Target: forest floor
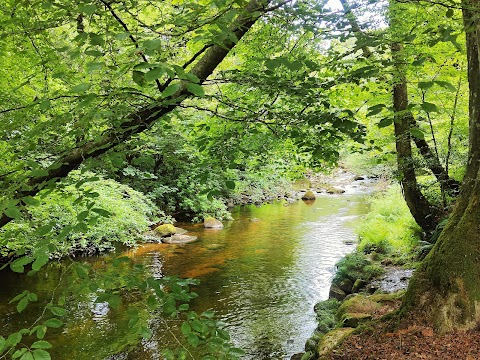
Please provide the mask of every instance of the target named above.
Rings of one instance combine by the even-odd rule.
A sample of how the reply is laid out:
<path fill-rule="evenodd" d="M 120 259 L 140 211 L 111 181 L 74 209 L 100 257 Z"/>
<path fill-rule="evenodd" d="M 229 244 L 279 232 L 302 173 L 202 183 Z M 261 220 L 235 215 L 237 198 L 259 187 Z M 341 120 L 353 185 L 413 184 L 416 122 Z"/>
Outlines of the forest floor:
<path fill-rule="evenodd" d="M 467 332 L 456 332 L 443 335 L 438 335 L 430 328 L 417 325 L 412 325 L 405 329 L 390 331 L 388 323 L 378 322 L 370 330 L 348 337 L 339 348 L 333 351 L 329 358 L 335 360 L 412 360 L 416 359 L 433 360 L 448 360 L 452 359 L 463 360 L 475 360 L 480 359 L 480 330 L 478 329 Z"/>

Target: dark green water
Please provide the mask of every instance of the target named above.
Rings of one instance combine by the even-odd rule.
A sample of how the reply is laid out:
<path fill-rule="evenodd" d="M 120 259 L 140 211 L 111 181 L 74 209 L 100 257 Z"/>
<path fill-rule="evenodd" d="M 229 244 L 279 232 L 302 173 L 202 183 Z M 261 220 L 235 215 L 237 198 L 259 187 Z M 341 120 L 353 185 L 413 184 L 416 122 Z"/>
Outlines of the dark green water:
<path fill-rule="evenodd" d="M 295 353 L 302 351 L 305 342 L 316 326 L 313 307 L 316 302 L 327 298 L 335 262 L 353 249 L 353 245 L 345 245 L 343 241 L 355 239 L 354 229 L 367 209 L 362 195 L 347 194 L 339 196 L 321 196 L 313 203 L 297 202 L 288 206 L 278 203 L 260 207 L 250 206 L 239 207 L 233 212 L 234 221 L 228 222 L 223 230 L 206 230 L 199 226 L 180 224 L 200 238 L 197 242 L 183 245 L 149 244 L 126 254 L 137 262 L 146 265 L 150 272 L 158 276 L 173 275 L 198 278 L 202 284 L 194 289 L 200 296 L 191 302 L 191 308 L 199 312 L 211 309 L 224 321 L 235 345 L 246 350 L 245 359 L 287 359 Z M 83 293 L 69 300 L 70 313 L 67 326 L 50 334 L 47 339 L 55 344 L 52 354 L 52 359 L 105 359 L 105 353 L 126 340 L 117 335 L 127 326 L 123 316 L 124 309 L 111 310 L 106 303 L 96 304 L 93 295 Z M 46 272 L 33 278 L 4 272 L 0 294 L 0 334 L 7 334 L 25 324 L 31 324 L 38 315 L 41 303 L 30 307 L 19 316 L 8 302 L 13 296 L 27 288 L 41 296 L 50 296 L 65 266 L 65 262 L 51 265 Z M 169 336 L 165 329 L 165 321 L 153 314 L 149 324 L 156 330 L 152 339 L 141 344 L 124 359 L 162 359 L 158 352 L 168 341 Z M 108 256 L 88 260 L 96 267 L 108 263 Z"/>

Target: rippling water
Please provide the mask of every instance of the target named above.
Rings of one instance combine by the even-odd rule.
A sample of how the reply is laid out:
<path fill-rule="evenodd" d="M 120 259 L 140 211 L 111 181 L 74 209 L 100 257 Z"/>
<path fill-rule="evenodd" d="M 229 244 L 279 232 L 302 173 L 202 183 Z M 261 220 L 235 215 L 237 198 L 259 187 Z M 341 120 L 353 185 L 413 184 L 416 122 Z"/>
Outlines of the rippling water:
<path fill-rule="evenodd" d="M 313 305 L 317 302 L 328 298 L 328 292 L 336 261 L 352 250 L 354 246 L 345 244 L 357 239 L 354 230 L 360 215 L 365 214 L 368 208 L 360 195 L 343 195 L 339 196 L 320 196 L 314 203 L 297 202 L 288 206 L 278 203 L 257 207 L 252 205 L 238 208 L 233 214 L 234 221 L 227 223 L 224 230 L 206 230 L 198 226 L 182 225 L 199 237 L 199 241 L 181 246 L 162 247 L 162 271 L 166 274 L 178 274 L 183 277 L 195 277 L 201 280 L 201 285 L 195 290 L 200 296 L 192 302 L 192 307 L 198 311 L 213 309 L 226 324 L 235 344 L 248 352 L 244 359 L 289 359 L 291 355 L 302 351 L 306 340 L 316 327 Z M 138 260 L 148 264 L 154 262 L 158 257 L 157 251 L 153 249 L 138 256 Z"/>
<path fill-rule="evenodd" d="M 191 309 L 201 312 L 212 308 L 225 323 L 235 345 L 247 351 L 244 359 L 289 359 L 291 355 L 302 351 L 305 341 L 312 333 L 316 325 L 313 307 L 316 302 L 327 298 L 335 262 L 354 248 L 346 243 L 356 239 L 354 230 L 360 216 L 366 213 L 367 207 L 361 194 L 348 194 L 341 195 L 319 196 L 316 201 L 307 203 L 299 201 L 287 206 L 280 202 L 259 207 L 253 206 L 238 207 L 233 213 L 234 221 L 228 222 L 223 230 L 207 230 L 198 225 L 180 224 L 200 239 L 196 242 L 183 245 L 149 244 L 127 254 L 136 261 L 146 265 L 155 276 L 173 275 L 198 278 L 202 283 L 194 289 L 200 296 L 191 302 Z M 78 300 L 73 317 L 70 321 L 77 324 L 51 334 L 49 340 L 55 343 L 53 359 L 105 359 L 98 350 L 103 342 L 115 343 L 117 330 L 125 326 L 117 317 L 120 312 L 110 311 L 106 303 L 95 304 L 94 299 L 87 296 Z M 41 281 L 11 274 L 3 283 L 0 293 L 0 326 L 8 330 L 11 326 L 10 319 L 28 324 L 35 315 L 35 306 L 19 317 L 6 302 L 26 287 L 42 296 L 42 291 L 52 291 L 62 268 L 53 266 Z M 156 329 L 153 339 L 144 342 L 123 359 L 161 359 L 157 351 L 168 343 L 163 320 L 154 315 L 151 320 L 152 328 Z"/>

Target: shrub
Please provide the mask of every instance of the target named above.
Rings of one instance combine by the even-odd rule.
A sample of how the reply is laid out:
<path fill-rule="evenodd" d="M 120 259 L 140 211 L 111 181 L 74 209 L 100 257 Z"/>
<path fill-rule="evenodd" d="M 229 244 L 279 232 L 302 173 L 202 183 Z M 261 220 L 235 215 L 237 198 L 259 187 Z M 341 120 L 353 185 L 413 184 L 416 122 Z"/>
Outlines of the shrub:
<path fill-rule="evenodd" d="M 52 257 L 59 257 L 78 251 L 96 252 L 112 249 L 116 242 L 130 246 L 136 244 L 142 233 L 147 230 L 151 223 L 160 220 L 156 216 L 161 215 L 163 221 L 170 220 L 162 214 L 158 214 L 154 205 L 146 196 L 125 185 L 120 184 L 113 180 L 94 177 L 89 173 L 84 176 L 89 176 L 93 180 L 80 185 L 67 185 L 47 195 L 40 196 L 40 205 L 30 207 L 30 219 L 12 222 L 2 229 L 0 233 L 0 255 L 5 256 L 12 251 L 24 250 L 28 252 L 46 239 L 50 239 L 48 248 Z"/>

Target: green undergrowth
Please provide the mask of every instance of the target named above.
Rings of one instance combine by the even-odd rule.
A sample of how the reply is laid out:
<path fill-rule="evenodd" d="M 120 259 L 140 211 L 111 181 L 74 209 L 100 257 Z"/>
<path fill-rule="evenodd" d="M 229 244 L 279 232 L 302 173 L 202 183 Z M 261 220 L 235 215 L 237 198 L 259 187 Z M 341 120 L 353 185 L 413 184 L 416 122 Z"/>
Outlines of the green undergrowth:
<path fill-rule="evenodd" d="M 371 209 L 358 230 L 359 242 L 357 249 L 366 253 L 376 252 L 382 254 L 387 254 L 391 253 L 404 254 L 412 253 L 418 244 L 420 239 L 421 229 L 415 222 L 402 196 L 400 189 L 398 185 L 392 185 L 386 191 L 375 196 L 371 202 Z"/>
<path fill-rule="evenodd" d="M 148 230 L 150 224 L 155 221 L 168 221 L 169 217 L 157 211 L 153 203 L 143 194 L 127 186 L 110 179 L 103 179 L 90 173 L 88 177 L 90 181 L 79 181 L 73 175 L 73 184 L 64 186 L 57 190 L 37 196 L 38 204 L 29 208 L 28 216 L 10 223 L 0 230 L 0 255 L 5 257 L 13 252 L 28 253 L 40 246 L 44 247 L 51 257 L 61 257 L 69 254 L 81 252 L 91 253 L 113 249 L 117 243 L 132 246 L 140 240 L 142 233 Z"/>
<path fill-rule="evenodd" d="M 361 279 L 367 281 L 382 274 L 383 270 L 381 266 L 373 262 L 362 252 L 354 252 L 347 255 L 336 263 L 337 270 L 332 283 L 340 283 L 343 279 L 347 279 L 354 283 L 357 279 Z"/>

